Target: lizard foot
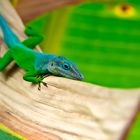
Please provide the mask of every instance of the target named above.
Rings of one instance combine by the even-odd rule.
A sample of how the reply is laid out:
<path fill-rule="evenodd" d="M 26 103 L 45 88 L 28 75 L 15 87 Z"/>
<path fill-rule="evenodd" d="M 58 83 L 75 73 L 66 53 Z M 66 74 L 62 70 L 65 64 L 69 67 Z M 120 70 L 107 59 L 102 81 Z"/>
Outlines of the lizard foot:
<path fill-rule="evenodd" d="M 41 90 L 41 84 L 39 82 L 38 86 L 38 90 Z"/>
<path fill-rule="evenodd" d="M 42 83 L 43 85 L 47 87 L 48 87 L 47 83 L 43 82 Z"/>
<path fill-rule="evenodd" d="M 38 85 L 38 90 L 41 90 L 41 83 L 46 87 L 48 87 L 47 83 L 43 82 L 40 82 Z"/>

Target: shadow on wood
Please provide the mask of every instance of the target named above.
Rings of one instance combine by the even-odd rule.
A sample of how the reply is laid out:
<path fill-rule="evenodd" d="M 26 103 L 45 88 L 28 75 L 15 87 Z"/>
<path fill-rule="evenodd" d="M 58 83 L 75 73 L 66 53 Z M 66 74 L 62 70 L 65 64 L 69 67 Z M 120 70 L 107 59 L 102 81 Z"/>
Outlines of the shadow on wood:
<path fill-rule="evenodd" d="M 24 71 L 18 68 L 11 74 L 6 73 L 9 69 L 13 68 L 14 63 L 12 63 L 5 71 L 0 73 L 0 122 L 20 134 L 24 136 L 30 140 L 63 140 L 61 139 L 70 140 L 113 140 L 121 139 L 126 130 L 130 124 L 132 119 L 135 115 L 138 108 L 139 108 L 140 96 L 140 89 L 134 90 L 113 89 L 94 85 L 86 83 L 53 76 L 44 79 L 48 84 L 48 88 L 42 86 L 41 91 L 38 91 L 37 86 L 34 86 L 27 82 L 22 79 Z M 0 14 L 2 14 L 8 22 L 11 27 L 19 36 L 21 40 L 26 37 L 23 33 L 24 27 L 20 19 L 10 4 L 7 0 L 2 0 L 0 3 Z M 1 53 L 3 54 L 5 51 L 4 43 L 2 43 L 2 48 Z"/>

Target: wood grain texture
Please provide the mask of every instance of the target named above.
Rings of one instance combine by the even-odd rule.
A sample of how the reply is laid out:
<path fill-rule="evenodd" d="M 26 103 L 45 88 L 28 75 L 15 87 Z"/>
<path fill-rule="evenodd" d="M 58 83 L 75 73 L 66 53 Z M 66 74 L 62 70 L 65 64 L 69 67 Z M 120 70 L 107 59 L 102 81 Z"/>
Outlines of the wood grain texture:
<path fill-rule="evenodd" d="M 12 63 L 5 71 L 0 73 L 0 123 L 4 124 L 13 130 L 31 140 L 88 140 L 119 140 L 126 131 L 132 119 L 135 115 L 139 107 L 140 97 L 140 89 L 134 89 L 130 90 L 122 89 L 113 89 L 99 86 L 87 83 L 76 81 L 63 78 L 51 76 L 44 79 L 48 84 L 48 88 L 42 86 L 41 91 L 38 90 L 36 85 L 32 85 L 21 78 L 24 73 L 24 71 L 17 67 Z M 11 27 L 18 35 L 22 40 L 25 36 L 23 33 L 24 27 L 21 20 L 14 10 L 10 4 L 8 0 L 0 0 L 0 12 L 6 19 Z M 5 54 L 6 48 L 3 41 L 1 39 L 2 47 L 1 54 Z"/>

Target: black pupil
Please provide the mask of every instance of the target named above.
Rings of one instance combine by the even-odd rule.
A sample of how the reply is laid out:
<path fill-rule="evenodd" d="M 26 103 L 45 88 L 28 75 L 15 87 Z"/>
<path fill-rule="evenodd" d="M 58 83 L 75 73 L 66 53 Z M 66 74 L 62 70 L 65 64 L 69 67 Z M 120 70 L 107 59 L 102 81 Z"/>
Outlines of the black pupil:
<path fill-rule="evenodd" d="M 67 70 L 69 68 L 68 65 L 65 64 L 64 66 Z"/>

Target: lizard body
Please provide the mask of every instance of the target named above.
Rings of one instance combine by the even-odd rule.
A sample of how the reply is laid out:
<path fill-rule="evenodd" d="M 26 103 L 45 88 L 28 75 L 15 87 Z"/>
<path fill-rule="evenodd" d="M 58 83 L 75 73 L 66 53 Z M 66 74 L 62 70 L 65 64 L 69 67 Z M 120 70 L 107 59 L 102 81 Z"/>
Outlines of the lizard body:
<path fill-rule="evenodd" d="M 44 76 L 51 75 L 53 75 L 65 77 L 72 79 L 82 80 L 83 76 L 75 64 L 64 57 L 51 54 L 42 53 L 32 49 L 43 40 L 42 36 L 37 33 L 38 32 L 31 30 L 33 29 L 28 28 L 24 32 L 30 37 L 22 42 L 21 42 L 16 35 L 11 29 L 3 17 L 0 14 L 0 26 L 2 30 L 3 34 L 4 41 L 6 44 L 8 48 L 8 50 L 5 55 L 1 58 L 0 59 L 0 71 L 4 70 L 7 65 L 12 61 L 14 60 L 17 64 L 20 67 L 26 71 L 26 74 L 24 74 L 23 79 L 30 82 L 38 84 L 42 83 L 46 86 L 47 85 L 43 81 Z"/>

